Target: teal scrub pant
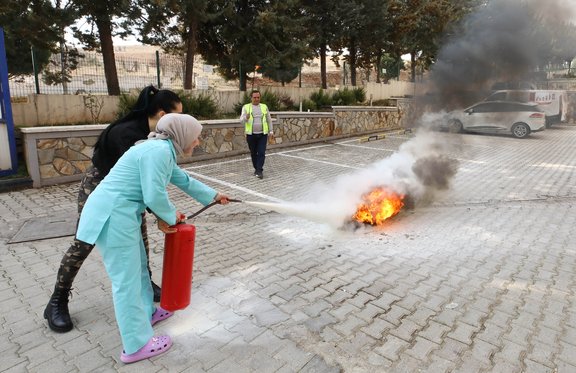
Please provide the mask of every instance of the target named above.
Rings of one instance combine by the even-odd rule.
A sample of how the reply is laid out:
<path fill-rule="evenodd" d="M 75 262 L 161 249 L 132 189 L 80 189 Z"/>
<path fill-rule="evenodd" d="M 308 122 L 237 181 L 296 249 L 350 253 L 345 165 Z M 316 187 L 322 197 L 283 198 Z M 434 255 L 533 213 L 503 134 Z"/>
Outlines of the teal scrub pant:
<path fill-rule="evenodd" d="M 130 354 L 134 353 L 144 346 L 153 336 L 153 330 L 151 324 L 152 315 L 156 309 L 153 303 L 153 292 L 147 267 L 147 258 L 144 245 L 139 230 L 139 225 L 135 229 L 136 234 L 131 235 L 128 231 L 116 225 L 117 229 L 113 228 L 115 219 L 110 218 L 96 241 L 96 246 L 101 253 L 105 267 L 111 281 L 115 314 L 125 354 Z M 125 240 L 127 236 L 138 237 L 129 244 Z M 124 241 L 118 237 L 123 235 Z"/>

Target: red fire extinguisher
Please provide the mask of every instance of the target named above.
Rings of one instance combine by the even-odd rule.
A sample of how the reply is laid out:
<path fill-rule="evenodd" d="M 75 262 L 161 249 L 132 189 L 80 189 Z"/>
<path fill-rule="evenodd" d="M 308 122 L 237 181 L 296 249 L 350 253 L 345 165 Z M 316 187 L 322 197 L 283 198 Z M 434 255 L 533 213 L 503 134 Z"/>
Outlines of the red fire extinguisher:
<path fill-rule="evenodd" d="M 181 223 L 174 226 L 177 232 L 166 234 L 165 239 L 162 281 L 162 286 L 160 306 L 164 309 L 170 311 L 174 311 L 184 309 L 190 304 L 192 281 L 192 276 L 194 253 L 195 231 L 195 225 Z M 185 219 L 191 219 L 207 209 L 219 203 L 214 201 Z M 228 202 L 242 202 L 241 200 L 233 199 L 229 199 Z"/>
<path fill-rule="evenodd" d="M 190 224 L 178 224 L 174 227 L 178 230 L 174 233 L 166 234 L 165 239 L 162 280 L 162 288 L 160 305 L 164 310 L 174 311 L 184 309 L 190 304 L 192 281 L 192 274 L 194 254 L 195 230 L 195 226 Z"/>

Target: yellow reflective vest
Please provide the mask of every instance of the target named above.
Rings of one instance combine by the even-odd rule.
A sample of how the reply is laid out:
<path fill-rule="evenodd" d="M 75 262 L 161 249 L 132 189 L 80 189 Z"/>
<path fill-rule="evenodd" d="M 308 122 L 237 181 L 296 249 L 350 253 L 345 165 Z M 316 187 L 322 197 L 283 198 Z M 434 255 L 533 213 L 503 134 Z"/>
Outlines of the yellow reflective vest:
<path fill-rule="evenodd" d="M 254 119 L 252 115 L 252 103 L 248 103 L 243 106 L 244 112 L 248 114 L 248 120 L 245 125 L 245 133 L 250 135 L 254 132 L 252 132 L 253 121 Z M 262 125 L 264 134 L 268 134 L 269 128 L 267 120 L 268 108 L 266 104 L 259 104 L 262 114 Z"/>

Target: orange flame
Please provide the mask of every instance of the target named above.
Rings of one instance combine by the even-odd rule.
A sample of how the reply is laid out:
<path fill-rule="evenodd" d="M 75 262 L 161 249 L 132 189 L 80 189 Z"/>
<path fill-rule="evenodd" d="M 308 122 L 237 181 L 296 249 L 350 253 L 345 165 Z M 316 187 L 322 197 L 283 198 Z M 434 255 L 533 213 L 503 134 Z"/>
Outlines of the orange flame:
<path fill-rule="evenodd" d="M 405 196 L 394 192 L 388 191 L 382 188 L 375 188 L 374 190 L 362 196 L 364 203 L 359 205 L 356 212 L 352 218 L 356 221 L 373 225 L 381 225 L 387 219 L 399 213 L 404 204 L 403 200 Z"/>

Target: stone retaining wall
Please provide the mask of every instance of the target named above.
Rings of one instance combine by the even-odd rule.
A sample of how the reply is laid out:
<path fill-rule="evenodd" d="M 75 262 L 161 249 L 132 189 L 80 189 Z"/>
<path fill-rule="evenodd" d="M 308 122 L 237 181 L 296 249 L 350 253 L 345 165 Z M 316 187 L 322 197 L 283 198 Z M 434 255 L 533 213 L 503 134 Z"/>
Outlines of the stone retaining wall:
<path fill-rule="evenodd" d="M 97 124 L 93 125 L 21 128 L 24 143 L 26 164 L 34 186 L 38 187 L 80 180 L 86 169 L 90 164 L 94 145 L 100 133 L 108 124 Z M 275 139 L 270 139 L 269 149 L 291 146 L 389 130 L 400 129 L 403 112 L 395 107 L 334 107 L 331 112 L 272 112 Z M 187 163 L 196 160 L 243 154 L 248 152 L 243 129 L 238 120 L 221 120 L 202 121 L 204 128 L 201 138 L 201 145 L 196 149 L 192 157 L 179 159 L 179 163 Z"/>

